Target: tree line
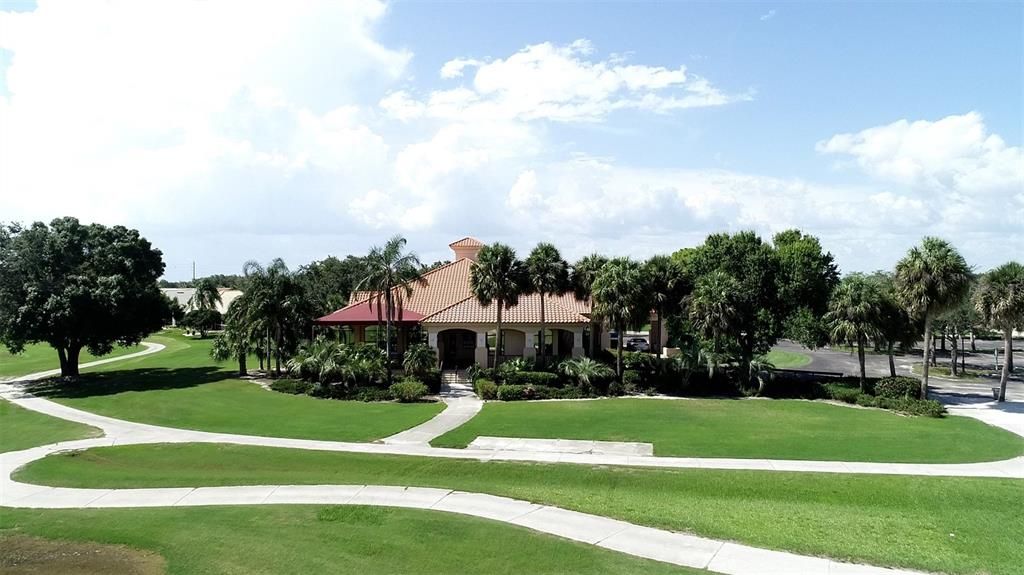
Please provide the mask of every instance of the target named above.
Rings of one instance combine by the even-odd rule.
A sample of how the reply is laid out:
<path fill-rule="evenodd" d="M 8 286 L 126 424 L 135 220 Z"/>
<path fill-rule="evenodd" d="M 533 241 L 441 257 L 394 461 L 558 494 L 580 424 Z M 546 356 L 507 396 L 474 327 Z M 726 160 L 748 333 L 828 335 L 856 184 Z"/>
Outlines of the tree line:
<path fill-rule="evenodd" d="M 926 396 L 934 333 L 952 344 L 954 364 L 965 334 L 981 326 L 1001 332 L 1006 351 L 1001 382 L 1001 399 L 1012 367 L 1012 330 L 1024 326 L 1024 267 L 1014 261 L 979 276 L 947 241 L 929 237 L 910 250 L 891 272 L 840 276 L 832 255 L 824 250 L 816 237 L 789 229 L 766 241 L 753 232 L 710 234 L 701 245 L 643 260 L 590 254 L 570 264 L 551 243 L 540 243 L 521 260 L 512 247 L 497 242 L 483 247 L 471 269 L 470 281 L 473 294 L 483 306 L 496 305 L 494 363 L 499 364 L 504 312 L 527 294 L 540 295 L 541 325 L 545 325 L 549 298 L 569 293 L 592 303 L 593 317 L 622 336 L 627 328 L 654 321 L 668 325 L 669 345 L 694 354 L 713 372 L 726 373 L 742 386 L 755 385 L 762 356 L 783 337 L 813 348 L 831 342 L 856 346 L 863 382 L 865 345 L 886 349 L 893 372 L 892 351 L 925 340 L 922 390 Z M 171 306 L 156 287 L 164 269 L 161 253 L 136 231 L 119 226 L 83 225 L 72 217 L 45 223 L 0 225 L 0 342 L 16 353 L 29 343 L 46 342 L 57 350 L 63 376 L 77 376 L 80 349 L 99 355 L 110 351 L 114 345 L 132 345 L 170 321 Z M 244 292 L 229 308 L 212 349 L 216 358 L 236 360 L 244 374 L 248 357 L 255 354 L 262 369 L 278 371 L 308 337 L 312 319 L 344 306 L 354 290 L 368 292 L 385 333 L 385 352 L 390 360 L 392 325 L 426 272 L 448 262 L 423 265 L 398 235 L 364 256 L 330 257 L 291 271 L 280 258 L 265 264 L 249 261 L 232 283 Z M 195 281 L 192 307 L 201 311 L 216 308 L 218 280 L 216 276 Z M 547 362 L 546 330 L 541 328 L 538 363 Z M 614 360 L 617 376 L 623 376 L 621 344 Z M 590 339 L 591 356 L 601 356 L 596 332 Z"/>

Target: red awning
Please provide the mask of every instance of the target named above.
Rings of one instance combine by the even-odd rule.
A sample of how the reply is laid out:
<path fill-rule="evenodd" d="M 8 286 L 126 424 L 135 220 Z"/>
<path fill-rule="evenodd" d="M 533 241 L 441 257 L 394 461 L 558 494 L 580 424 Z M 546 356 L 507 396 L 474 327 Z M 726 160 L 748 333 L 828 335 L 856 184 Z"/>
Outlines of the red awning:
<path fill-rule="evenodd" d="M 376 324 L 385 318 L 385 313 L 378 314 L 377 306 L 364 302 L 338 310 L 315 320 L 313 324 L 320 325 L 365 325 Z M 409 310 L 402 310 L 401 319 L 394 318 L 392 322 L 400 324 L 417 324 L 425 317 L 423 315 Z"/>

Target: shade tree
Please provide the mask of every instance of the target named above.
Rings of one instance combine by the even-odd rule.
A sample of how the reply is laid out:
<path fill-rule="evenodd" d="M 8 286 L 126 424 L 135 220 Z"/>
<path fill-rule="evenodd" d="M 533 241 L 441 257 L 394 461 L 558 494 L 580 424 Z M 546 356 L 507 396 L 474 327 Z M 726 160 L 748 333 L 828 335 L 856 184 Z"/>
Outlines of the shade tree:
<path fill-rule="evenodd" d="M 135 345 L 148 335 L 160 329 L 171 317 L 167 301 L 156 285 L 164 270 L 161 252 L 135 230 L 120 226 L 86 225 L 71 217 L 54 219 L 49 225 L 39 221 L 25 228 L 17 224 L 0 225 L 0 342 L 13 353 L 21 352 L 27 344 L 47 343 L 57 351 L 62 377 L 78 377 L 80 350 L 86 348 L 94 355 L 108 354 L 115 345 Z"/>
<path fill-rule="evenodd" d="M 992 270 L 981 277 L 972 299 L 973 305 L 986 324 L 1002 333 L 1004 346 L 1004 359 L 1000 379 L 998 401 L 1005 401 L 1007 384 L 1013 365 L 1012 337 L 1014 329 L 1024 329 L 1024 265 L 1014 261 Z"/>

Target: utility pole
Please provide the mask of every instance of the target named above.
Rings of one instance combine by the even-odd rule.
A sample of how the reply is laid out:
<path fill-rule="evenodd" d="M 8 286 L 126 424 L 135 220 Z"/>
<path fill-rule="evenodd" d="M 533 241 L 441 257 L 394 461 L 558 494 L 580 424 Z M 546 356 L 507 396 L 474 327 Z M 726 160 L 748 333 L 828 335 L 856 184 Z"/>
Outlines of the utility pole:
<path fill-rule="evenodd" d="M 194 285 L 194 283 L 196 279 L 196 265 L 194 260 L 192 263 L 192 281 Z"/>

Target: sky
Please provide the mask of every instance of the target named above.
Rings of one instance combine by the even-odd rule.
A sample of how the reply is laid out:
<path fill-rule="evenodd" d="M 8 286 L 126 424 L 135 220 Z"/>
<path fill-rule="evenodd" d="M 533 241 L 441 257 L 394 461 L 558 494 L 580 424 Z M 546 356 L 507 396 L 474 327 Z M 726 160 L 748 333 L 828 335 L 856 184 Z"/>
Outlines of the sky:
<path fill-rule="evenodd" d="M 0 0 L 0 221 L 30 222 L 71 215 L 88 222 L 134 227 L 163 251 L 170 281 L 217 273 L 240 273 L 244 261 L 282 257 L 292 268 L 332 255 L 360 254 L 400 233 L 424 262 L 450 258 L 447 244 L 467 235 L 510 244 L 524 256 L 537 242 L 551 241 L 571 260 L 595 251 L 641 258 L 699 244 L 709 233 L 754 230 L 765 238 L 794 226 L 819 237 L 844 272 L 888 269 L 925 234 L 950 239 L 979 272 L 1024 254 L 1024 3 L 808 3 L 346 2 L 124 2 Z"/>

